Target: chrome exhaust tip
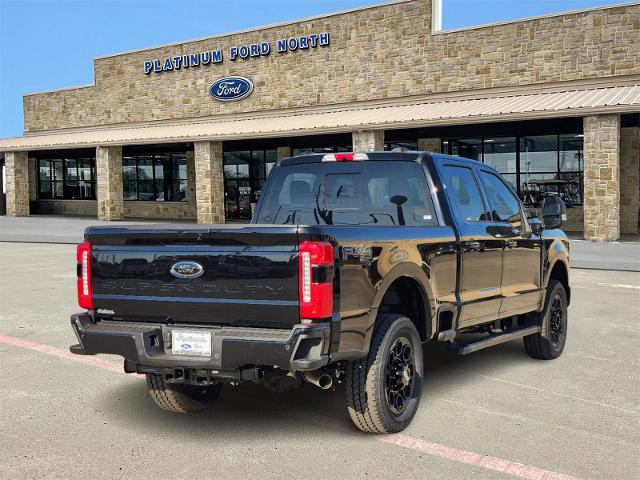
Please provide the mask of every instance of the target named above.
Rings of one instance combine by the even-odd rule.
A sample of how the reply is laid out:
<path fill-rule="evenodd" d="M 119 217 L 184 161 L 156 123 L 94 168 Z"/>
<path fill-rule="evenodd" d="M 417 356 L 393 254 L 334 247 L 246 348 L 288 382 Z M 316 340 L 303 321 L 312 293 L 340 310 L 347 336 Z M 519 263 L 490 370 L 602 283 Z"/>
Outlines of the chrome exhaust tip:
<path fill-rule="evenodd" d="M 314 385 L 324 390 L 330 389 L 333 385 L 333 377 L 326 373 L 319 371 L 311 371 L 303 373 L 303 377 L 306 382 Z"/>

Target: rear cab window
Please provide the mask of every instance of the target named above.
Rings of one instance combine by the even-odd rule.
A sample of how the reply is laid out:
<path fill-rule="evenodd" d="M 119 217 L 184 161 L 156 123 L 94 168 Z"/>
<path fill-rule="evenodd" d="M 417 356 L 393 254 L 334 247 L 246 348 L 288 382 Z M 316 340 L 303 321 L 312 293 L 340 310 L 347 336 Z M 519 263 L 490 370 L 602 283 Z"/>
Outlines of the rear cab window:
<path fill-rule="evenodd" d="M 436 219 L 423 168 L 415 162 L 391 161 L 364 161 L 360 162 L 330 162 L 283 166 L 273 170 L 269 179 L 269 184 L 257 217 L 257 223 L 276 224 L 337 225 L 424 226 L 436 226 Z"/>

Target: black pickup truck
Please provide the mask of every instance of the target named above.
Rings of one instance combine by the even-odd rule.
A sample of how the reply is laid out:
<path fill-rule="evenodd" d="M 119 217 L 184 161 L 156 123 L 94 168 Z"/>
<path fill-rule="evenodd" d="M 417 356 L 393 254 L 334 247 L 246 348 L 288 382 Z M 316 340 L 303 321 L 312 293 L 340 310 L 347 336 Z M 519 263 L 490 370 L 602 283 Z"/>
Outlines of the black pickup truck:
<path fill-rule="evenodd" d="M 421 344 L 428 341 L 447 342 L 454 352 L 463 354 L 522 337 L 527 354 L 536 359 L 554 359 L 562 353 L 566 340 L 569 299 L 569 242 L 560 228 L 566 211 L 559 197 L 546 198 L 541 220 L 525 209 L 510 185 L 491 167 L 472 160 L 424 152 L 378 152 L 370 153 L 309 154 L 280 160 L 270 173 L 251 224 L 198 226 L 192 228 L 130 227 L 89 227 L 77 251 L 79 305 L 87 311 L 72 316 L 71 322 L 79 343 L 70 347 L 73 353 L 87 355 L 102 353 L 121 355 L 125 372 L 146 374 L 150 395 L 159 407 L 176 412 L 194 412 L 212 405 L 225 383 L 260 382 L 273 391 L 286 391 L 306 382 L 327 390 L 337 382 L 344 383 L 349 414 L 357 427 L 366 432 L 399 432 L 411 422 L 422 394 L 423 354 Z"/>

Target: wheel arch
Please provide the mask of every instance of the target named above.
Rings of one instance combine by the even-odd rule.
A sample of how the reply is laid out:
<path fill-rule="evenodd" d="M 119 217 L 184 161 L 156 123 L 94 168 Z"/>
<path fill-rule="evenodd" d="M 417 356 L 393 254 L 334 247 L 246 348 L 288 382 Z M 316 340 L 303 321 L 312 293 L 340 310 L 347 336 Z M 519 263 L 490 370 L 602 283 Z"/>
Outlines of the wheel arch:
<path fill-rule="evenodd" d="M 404 264 L 396 267 L 390 272 L 385 277 L 378 287 L 374 301 L 375 313 L 394 313 L 406 316 L 413 321 L 422 341 L 426 341 L 432 337 L 434 332 L 433 320 L 435 312 L 430 282 L 425 272 L 413 264 Z"/>
<path fill-rule="evenodd" d="M 550 266 L 545 284 L 547 287 L 552 279 L 556 280 L 562 283 L 565 289 L 567 296 L 567 302 L 569 305 L 571 298 L 571 294 L 569 282 L 569 268 L 565 261 L 558 259 Z"/>

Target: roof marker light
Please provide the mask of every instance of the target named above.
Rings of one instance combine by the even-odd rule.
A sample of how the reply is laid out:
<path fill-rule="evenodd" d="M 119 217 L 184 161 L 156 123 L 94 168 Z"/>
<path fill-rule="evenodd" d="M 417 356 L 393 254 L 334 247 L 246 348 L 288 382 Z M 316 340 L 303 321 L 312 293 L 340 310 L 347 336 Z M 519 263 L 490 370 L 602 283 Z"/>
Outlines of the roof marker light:
<path fill-rule="evenodd" d="M 361 161 L 368 160 L 368 155 L 365 153 L 356 153 L 351 152 L 347 153 L 333 153 L 327 154 L 322 157 L 322 162 L 340 162 L 357 161 Z"/>

